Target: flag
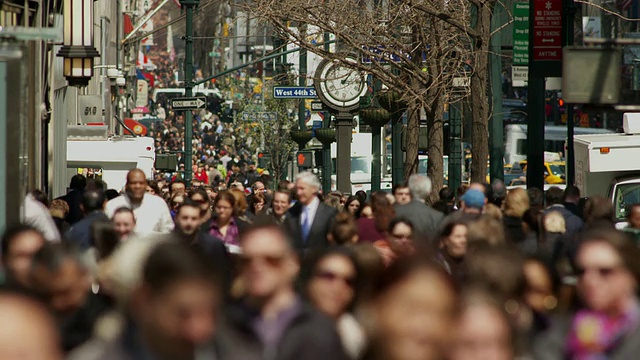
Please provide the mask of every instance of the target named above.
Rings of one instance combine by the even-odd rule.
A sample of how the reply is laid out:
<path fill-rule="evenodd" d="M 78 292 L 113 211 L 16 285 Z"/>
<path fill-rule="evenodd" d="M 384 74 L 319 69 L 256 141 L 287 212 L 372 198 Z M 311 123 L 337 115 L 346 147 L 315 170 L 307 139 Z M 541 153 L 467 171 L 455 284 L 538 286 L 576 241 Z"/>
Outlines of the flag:
<path fill-rule="evenodd" d="M 124 31 L 124 35 L 127 35 L 132 32 L 134 28 L 133 23 L 131 18 L 128 14 L 124 14 L 123 19 L 124 17 L 123 25 Z"/>

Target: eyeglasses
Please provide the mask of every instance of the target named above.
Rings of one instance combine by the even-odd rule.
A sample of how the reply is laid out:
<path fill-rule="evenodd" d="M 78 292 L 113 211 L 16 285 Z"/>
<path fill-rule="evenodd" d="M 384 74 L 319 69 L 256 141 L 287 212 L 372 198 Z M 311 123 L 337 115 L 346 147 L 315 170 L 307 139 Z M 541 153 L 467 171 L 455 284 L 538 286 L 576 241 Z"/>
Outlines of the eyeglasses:
<path fill-rule="evenodd" d="M 190 199 L 194 202 L 198 204 L 204 204 L 208 202 L 207 200 L 203 199 Z"/>
<path fill-rule="evenodd" d="M 588 267 L 590 268 L 578 267 L 576 269 L 576 274 L 579 278 L 583 278 L 588 272 L 596 272 L 601 278 L 605 278 L 609 277 L 619 270 L 622 266 L 613 266 L 611 267 Z"/>
<path fill-rule="evenodd" d="M 332 282 L 337 280 L 341 280 L 346 286 L 353 288 L 355 287 L 355 277 L 345 277 L 328 270 L 318 270 L 314 275 L 316 278 Z"/>
<path fill-rule="evenodd" d="M 246 267 L 250 265 L 255 261 L 259 261 L 273 268 L 278 267 L 282 262 L 285 256 L 283 255 L 263 255 L 249 256 L 243 255 L 239 257 L 239 263 L 241 267 Z"/>

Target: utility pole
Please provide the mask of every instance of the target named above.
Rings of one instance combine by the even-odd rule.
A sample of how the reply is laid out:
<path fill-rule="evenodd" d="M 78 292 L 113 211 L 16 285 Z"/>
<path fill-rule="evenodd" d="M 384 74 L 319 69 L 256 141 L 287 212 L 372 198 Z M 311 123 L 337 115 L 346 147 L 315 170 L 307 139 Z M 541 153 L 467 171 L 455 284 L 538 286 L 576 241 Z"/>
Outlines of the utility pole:
<path fill-rule="evenodd" d="M 331 190 L 331 176 L 332 172 L 331 149 L 331 144 L 323 144 L 322 154 L 323 158 L 322 183 L 323 194 L 328 194 Z M 329 129 L 331 120 L 331 115 L 329 111 L 325 111 L 324 114 L 323 124 L 323 128 Z M 330 49 L 330 33 L 324 31 L 324 50 L 328 52 Z"/>
<path fill-rule="evenodd" d="M 184 68 L 185 70 L 184 79 L 185 97 L 193 97 L 193 47 L 193 18 L 194 10 L 199 4 L 199 0 L 180 0 L 181 5 L 186 13 L 185 22 L 186 20 L 185 43 L 185 62 Z M 191 184 L 193 172 L 192 167 L 192 157 L 193 115 L 191 110 L 186 110 L 185 114 L 185 168 L 184 179 L 188 188 Z"/>
<path fill-rule="evenodd" d="M 491 37 L 491 46 L 492 51 L 490 56 L 492 85 L 491 88 L 491 94 L 493 105 L 492 116 L 490 126 L 490 181 L 492 182 L 497 179 L 504 181 L 504 145 L 502 99 L 502 88 L 501 73 L 502 67 L 501 40 L 500 31 Z M 501 4 L 496 4 L 491 21 L 492 32 L 497 31 L 503 22 L 503 13 Z"/>
<path fill-rule="evenodd" d="M 573 104 L 566 104 L 567 114 L 567 150 L 565 166 L 566 170 L 566 185 L 572 185 L 575 183 L 575 156 L 573 139 L 574 135 L 574 109 Z M 563 22 L 565 25 L 565 46 L 571 46 L 574 44 L 574 14 L 578 11 L 573 0 L 565 0 L 565 18 Z M 637 73 L 635 63 L 634 66 L 634 81 L 636 81 L 633 86 L 637 87 Z"/>

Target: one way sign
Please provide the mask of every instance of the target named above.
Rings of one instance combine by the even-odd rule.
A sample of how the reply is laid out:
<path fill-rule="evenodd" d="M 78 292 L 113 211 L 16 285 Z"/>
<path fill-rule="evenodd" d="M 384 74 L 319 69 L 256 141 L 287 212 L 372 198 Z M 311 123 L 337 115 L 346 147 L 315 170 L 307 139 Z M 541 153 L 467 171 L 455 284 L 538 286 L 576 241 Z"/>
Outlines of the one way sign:
<path fill-rule="evenodd" d="M 175 110 L 194 110 L 201 109 L 205 108 L 206 102 L 206 97 L 187 97 L 183 98 L 175 98 L 171 100 L 171 107 Z"/>

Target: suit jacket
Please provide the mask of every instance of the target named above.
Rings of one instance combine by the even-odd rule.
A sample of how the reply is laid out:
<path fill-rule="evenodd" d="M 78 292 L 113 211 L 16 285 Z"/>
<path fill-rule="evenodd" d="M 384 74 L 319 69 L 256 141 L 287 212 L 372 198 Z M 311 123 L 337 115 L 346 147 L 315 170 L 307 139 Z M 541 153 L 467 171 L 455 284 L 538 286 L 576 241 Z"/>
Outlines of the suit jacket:
<path fill-rule="evenodd" d="M 74 243 L 76 243 L 81 250 L 86 250 L 93 246 L 94 246 L 92 239 L 93 239 L 92 228 L 93 224 L 98 221 L 108 221 L 109 219 L 103 211 L 95 211 L 86 215 L 85 218 L 73 225 L 66 235 L 66 239 Z"/>
<path fill-rule="evenodd" d="M 414 238 L 421 242 L 426 243 L 436 237 L 440 224 L 444 218 L 444 214 L 417 200 L 413 200 L 405 205 L 395 206 L 396 216 L 406 218 L 412 222 L 415 234 Z"/>
<path fill-rule="evenodd" d="M 289 211 L 286 220 L 287 228 L 292 239 L 294 248 L 303 254 L 311 251 L 328 247 L 327 235 L 330 230 L 334 220 L 337 210 L 321 202 L 319 205 L 312 223 L 306 243 L 302 238 L 302 228 L 301 219 L 303 208 L 302 203 L 296 203 Z"/>

